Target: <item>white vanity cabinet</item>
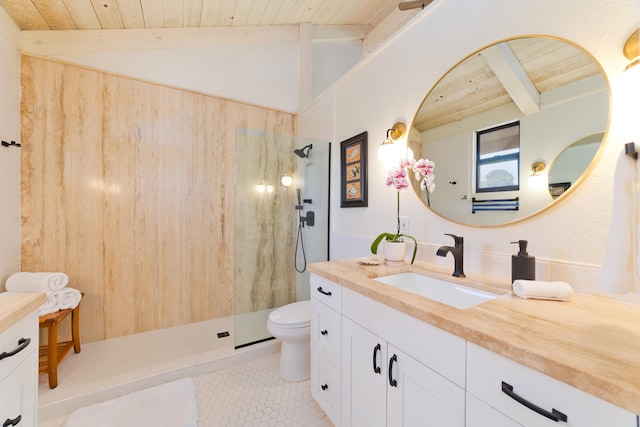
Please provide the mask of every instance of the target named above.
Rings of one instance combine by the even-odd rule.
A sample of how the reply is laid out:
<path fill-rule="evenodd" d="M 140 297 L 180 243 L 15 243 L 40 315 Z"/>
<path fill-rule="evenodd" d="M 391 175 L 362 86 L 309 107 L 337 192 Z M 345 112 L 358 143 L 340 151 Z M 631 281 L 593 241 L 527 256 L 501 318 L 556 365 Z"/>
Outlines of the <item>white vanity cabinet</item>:
<path fill-rule="evenodd" d="M 0 334 L 0 420 L 3 426 L 36 426 L 38 367 L 38 320 L 36 312 L 33 312 Z"/>
<path fill-rule="evenodd" d="M 464 390 L 427 367 L 396 347 L 345 317 L 342 324 L 343 349 L 342 354 L 342 426 L 385 426 L 432 426 L 436 427 L 457 426 L 464 427 Z"/>
<path fill-rule="evenodd" d="M 311 280 L 311 380 L 311 394 L 334 424 L 339 425 L 341 405 L 341 300 L 341 287 L 332 282 L 318 276 L 312 275 Z"/>
<path fill-rule="evenodd" d="M 336 426 L 417 426 L 464 427 L 465 340 L 455 336 L 316 275 L 311 274 L 311 393 Z"/>
<path fill-rule="evenodd" d="M 376 426 L 463 427 L 465 418 L 465 341 L 458 337 L 344 287 L 342 296 L 342 426 Z"/>
<path fill-rule="evenodd" d="M 614 427 L 637 427 L 637 416 L 623 409 L 582 391 L 472 343 L 467 344 L 467 427 L 524 426 L 537 426 Z"/>

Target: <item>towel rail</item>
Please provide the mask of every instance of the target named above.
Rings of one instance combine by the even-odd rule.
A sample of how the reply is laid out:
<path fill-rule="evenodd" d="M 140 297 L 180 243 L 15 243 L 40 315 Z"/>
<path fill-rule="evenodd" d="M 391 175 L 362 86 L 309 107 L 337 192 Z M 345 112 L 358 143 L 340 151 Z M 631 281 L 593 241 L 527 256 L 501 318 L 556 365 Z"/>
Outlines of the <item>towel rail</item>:
<path fill-rule="evenodd" d="M 515 211 L 519 210 L 519 197 L 508 199 L 497 199 L 477 200 L 474 196 L 472 199 L 472 214 L 481 211 Z"/>
<path fill-rule="evenodd" d="M 15 141 L 8 142 L 3 140 L 2 139 L 1 144 L 4 147 L 8 147 L 12 146 L 21 147 L 21 144 L 20 144 Z"/>

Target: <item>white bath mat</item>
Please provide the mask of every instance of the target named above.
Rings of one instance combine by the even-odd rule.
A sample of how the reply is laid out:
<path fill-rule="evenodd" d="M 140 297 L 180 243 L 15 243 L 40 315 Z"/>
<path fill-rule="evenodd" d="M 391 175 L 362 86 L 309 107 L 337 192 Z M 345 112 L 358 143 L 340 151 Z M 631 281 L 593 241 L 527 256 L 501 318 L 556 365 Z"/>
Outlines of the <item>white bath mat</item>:
<path fill-rule="evenodd" d="M 125 426 L 148 427 L 195 427 L 198 417 L 197 402 L 194 381 L 190 378 L 186 378 L 133 393 L 76 410 L 68 417 L 64 425 L 66 427 L 116 427 Z"/>

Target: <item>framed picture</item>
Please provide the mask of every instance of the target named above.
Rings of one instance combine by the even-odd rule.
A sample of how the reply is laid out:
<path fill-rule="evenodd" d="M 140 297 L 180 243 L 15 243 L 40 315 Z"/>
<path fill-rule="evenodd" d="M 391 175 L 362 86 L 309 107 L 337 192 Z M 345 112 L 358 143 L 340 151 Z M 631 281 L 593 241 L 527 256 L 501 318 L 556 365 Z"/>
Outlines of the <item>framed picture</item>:
<path fill-rule="evenodd" d="M 367 131 L 341 142 L 341 159 L 340 163 L 341 173 L 341 207 L 368 207 L 367 190 Z"/>
<path fill-rule="evenodd" d="M 553 199 L 555 199 L 561 195 L 571 186 L 571 182 L 564 182 L 562 183 L 557 183 L 549 184 L 549 192 Z"/>

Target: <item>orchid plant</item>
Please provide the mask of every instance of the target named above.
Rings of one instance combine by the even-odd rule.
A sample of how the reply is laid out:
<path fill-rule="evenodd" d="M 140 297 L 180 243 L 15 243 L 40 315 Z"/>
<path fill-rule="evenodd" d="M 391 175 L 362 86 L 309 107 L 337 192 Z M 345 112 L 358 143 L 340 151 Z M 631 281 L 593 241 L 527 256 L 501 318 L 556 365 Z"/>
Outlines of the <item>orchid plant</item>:
<path fill-rule="evenodd" d="M 411 160 L 410 167 L 414 174 L 415 178 L 420 184 L 421 190 L 426 190 L 427 204 L 430 207 L 430 195 L 435 189 L 435 176 L 433 172 L 435 166 L 434 162 L 428 159 L 420 159 L 418 160 Z"/>
<path fill-rule="evenodd" d="M 376 237 L 371 246 L 371 252 L 375 255 L 382 240 L 394 242 L 404 242 L 403 238 L 411 239 L 414 243 L 413 253 L 410 264 L 414 263 L 417 251 L 417 242 L 414 237 L 400 233 L 400 191 L 409 187 L 409 182 L 407 176 L 407 168 L 411 169 L 416 180 L 420 182 L 420 188 L 426 190 L 427 194 L 427 201 L 430 207 L 429 194 L 435 190 L 435 178 L 433 171 L 435 164 L 428 159 L 410 160 L 402 159 L 399 166 L 390 168 L 386 180 L 386 186 L 395 188 L 397 193 L 396 215 L 397 219 L 397 231 L 395 234 L 385 232 Z"/>

